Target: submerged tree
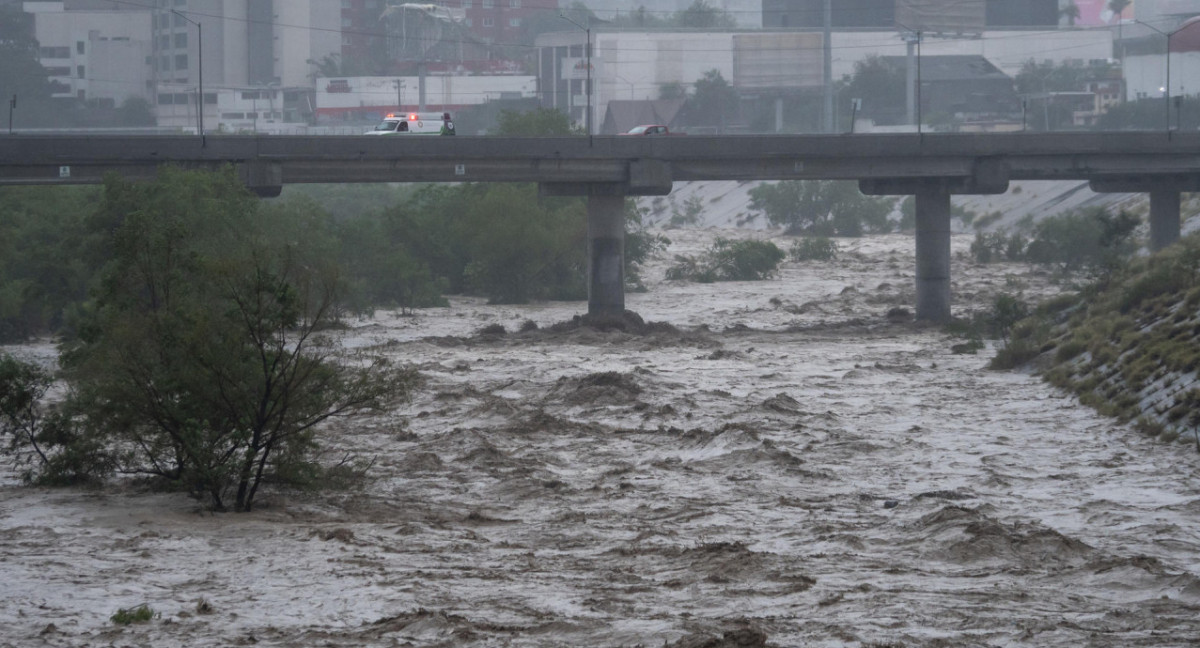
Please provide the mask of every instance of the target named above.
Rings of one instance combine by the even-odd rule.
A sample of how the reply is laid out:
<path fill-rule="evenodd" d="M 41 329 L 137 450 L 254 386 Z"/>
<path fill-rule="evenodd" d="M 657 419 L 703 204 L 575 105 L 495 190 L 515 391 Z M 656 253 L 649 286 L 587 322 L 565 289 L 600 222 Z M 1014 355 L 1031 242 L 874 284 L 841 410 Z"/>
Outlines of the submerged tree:
<path fill-rule="evenodd" d="M 884 198 L 863 196 L 853 181 L 785 181 L 765 184 L 750 190 L 751 207 L 763 211 L 772 224 L 784 226 L 789 234 L 860 236 L 866 231 L 877 232 L 891 231 L 891 224 L 887 217 L 891 209 L 891 202 Z"/>
<path fill-rule="evenodd" d="M 378 408 L 413 387 L 414 373 L 371 358 L 338 358 L 333 344 L 318 333 L 331 324 L 339 286 L 335 250 L 323 236 L 321 222 L 263 209 L 230 171 L 217 174 L 166 170 L 154 184 L 132 184 L 109 178 L 100 210 L 114 226 L 111 237 L 113 252 L 80 339 L 63 354 L 66 375 L 76 392 L 73 403 L 88 437 L 119 451 L 118 464 L 122 472 L 156 476 L 209 500 L 214 508 L 250 511 L 260 486 L 269 481 L 295 483 L 312 474 L 317 426 L 331 418 Z"/>

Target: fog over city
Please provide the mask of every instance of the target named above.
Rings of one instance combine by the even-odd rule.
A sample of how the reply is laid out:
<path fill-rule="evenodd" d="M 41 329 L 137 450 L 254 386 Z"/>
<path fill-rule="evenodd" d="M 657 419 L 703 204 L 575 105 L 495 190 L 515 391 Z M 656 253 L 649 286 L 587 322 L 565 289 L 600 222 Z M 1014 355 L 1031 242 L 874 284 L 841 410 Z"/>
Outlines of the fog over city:
<path fill-rule="evenodd" d="M 0 67 L 0 85 L 15 129 L 132 127 L 219 133 L 357 133 L 393 112 L 453 113 L 463 134 L 486 134 L 502 109 L 556 108 L 584 128 L 596 134 L 617 134 L 648 121 L 695 133 L 785 133 L 913 131 L 1005 132 L 1017 130 L 1156 129 L 1169 117 L 1180 128 L 1194 128 L 1199 117 L 1191 98 L 1200 86 L 1200 30 L 1188 29 L 1197 8 L 1183 0 L 851 0 L 602 1 L 559 5 L 550 0 L 447 0 L 430 4 L 389 0 L 74 0 L 38 2 L 3 1 L 4 37 L 11 54 Z M 1173 112 L 1149 107 L 1174 97 Z"/>

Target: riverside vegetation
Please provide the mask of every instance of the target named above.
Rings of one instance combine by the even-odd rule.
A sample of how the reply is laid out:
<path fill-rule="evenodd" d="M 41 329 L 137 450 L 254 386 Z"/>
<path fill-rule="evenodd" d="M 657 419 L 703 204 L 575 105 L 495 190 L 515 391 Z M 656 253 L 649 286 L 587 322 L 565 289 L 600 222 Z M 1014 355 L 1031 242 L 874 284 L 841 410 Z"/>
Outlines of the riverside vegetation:
<path fill-rule="evenodd" d="M 8 451 L 27 481 L 45 484 L 95 483 L 114 473 L 138 476 L 165 487 L 187 491 L 217 509 L 250 510 L 263 483 L 305 488 L 355 479 L 363 465 L 320 465 L 320 425 L 328 419 L 375 411 L 410 393 L 419 381 L 414 369 L 390 366 L 378 357 L 346 356 L 322 334 L 346 316 L 383 306 L 403 310 L 444 304 L 443 293 L 480 295 L 499 303 L 585 298 L 585 211 L 582 199 L 537 200 L 534 185 L 471 185 L 353 193 L 334 189 L 291 192 L 280 201 L 261 201 L 249 194 L 229 168 L 219 174 L 166 169 L 154 183 L 130 183 L 110 177 L 102 188 L 5 188 L 0 198 L 0 342 L 18 342 L 33 336 L 56 335 L 61 341 L 60 373 L 0 356 L 0 423 Z M 666 242 L 642 229 L 631 201 L 626 275 L 637 289 L 637 264 Z M 60 377 L 68 387 L 65 397 L 51 409 L 41 403 L 51 384 Z"/>
<path fill-rule="evenodd" d="M 1110 214 L 1099 208 L 1071 212 L 1043 220 L 1028 233 L 978 233 L 970 251 L 976 261 L 984 263 L 1005 260 L 1039 263 L 1055 268 L 1064 280 L 1078 281 L 1078 289 L 1031 308 L 1013 295 L 1000 295 L 983 321 L 1005 326 L 1004 343 L 990 363 L 994 369 L 1008 369 L 1032 363 L 1048 382 L 1077 394 L 1081 402 L 1121 421 L 1134 423 L 1140 431 L 1169 441 L 1181 438 L 1194 442 L 1200 451 L 1200 320 L 1200 235 L 1191 235 L 1157 253 L 1136 257 L 1137 244 L 1134 235 L 1140 219 L 1126 211 Z"/>

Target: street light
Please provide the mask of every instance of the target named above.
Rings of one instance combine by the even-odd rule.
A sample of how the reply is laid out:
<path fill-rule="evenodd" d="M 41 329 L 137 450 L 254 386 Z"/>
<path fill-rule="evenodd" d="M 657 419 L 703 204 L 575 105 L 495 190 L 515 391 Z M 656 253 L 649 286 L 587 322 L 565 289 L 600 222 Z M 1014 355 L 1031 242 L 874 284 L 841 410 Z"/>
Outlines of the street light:
<path fill-rule="evenodd" d="M 1162 88 L 1165 110 L 1165 127 L 1168 137 L 1170 136 L 1170 53 L 1171 37 L 1176 34 L 1200 23 L 1192 19 L 1185 22 L 1176 29 L 1169 32 L 1165 32 L 1148 23 L 1134 19 L 1132 22 L 1140 24 L 1152 30 L 1165 37 L 1166 42 L 1165 53 L 1165 81 Z"/>
<path fill-rule="evenodd" d="M 585 122 L 587 131 L 589 138 L 589 146 L 592 146 L 592 71 L 591 50 L 590 27 L 585 27 L 560 12 L 560 17 L 586 32 L 586 49 L 585 53 L 587 70 L 586 73 L 586 109 Z"/>
<path fill-rule="evenodd" d="M 198 79 L 199 90 L 198 105 L 198 113 L 199 133 L 201 138 L 202 148 L 206 146 L 206 138 L 203 119 L 204 113 L 203 70 L 202 39 L 202 27 L 200 23 L 189 18 L 185 15 L 176 10 L 172 9 L 169 11 L 197 27 Z"/>
<path fill-rule="evenodd" d="M 907 30 L 911 34 L 904 37 L 907 45 L 909 60 L 911 65 L 914 40 L 916 49 L 916 77 L 915 100 L 916 124 L 920 135 L 922 131 L 921 106 L 921 62 L 920 64 L 922 34 L 921 30 L 916 30 L 896 21 L 894 24 Z M 909 119 L 913 117 L 912 106 L 913 102 L 911 76 L 908 83 L 909 100 Z"/>

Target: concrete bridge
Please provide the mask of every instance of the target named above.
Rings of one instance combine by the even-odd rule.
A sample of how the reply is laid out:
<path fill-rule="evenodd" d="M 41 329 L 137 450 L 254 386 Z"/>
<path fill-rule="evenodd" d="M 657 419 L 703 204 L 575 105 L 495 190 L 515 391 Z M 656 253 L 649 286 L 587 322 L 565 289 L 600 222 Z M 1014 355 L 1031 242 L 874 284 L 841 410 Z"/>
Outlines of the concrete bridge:
<path fill-rule="evenodd" d="M 916 313 L 919 320 L 946 321 L 950 316 L 950 195 L 1005 193 L 1010 180 L 1087 180 L 1096 192 L 1149 192 L 1151 247 L 1159 250 L 1180 236 L 1180 193 L 1200 191 L 1200 133 L 1160 132 L 1103 133 L 929 134 L 762 136 L 612 137 L 462 137 L 206 136 L 0 136 L 0 185 L 98 183 L 110 171 L 131 179 L 154 177 L 160 165 L 173 164 L 189 169 L 233 165 L 249 188 L 264 196 L 278 195 L 284 183 L 448 182 L 538 182 L 542 195 L 580 195 L 588 198 L 589 314 L 605 314 L 623 311 L 624 197 L 668 194 L 675 180 L 857 180 L 864 194 L 916 196 Z"/>

